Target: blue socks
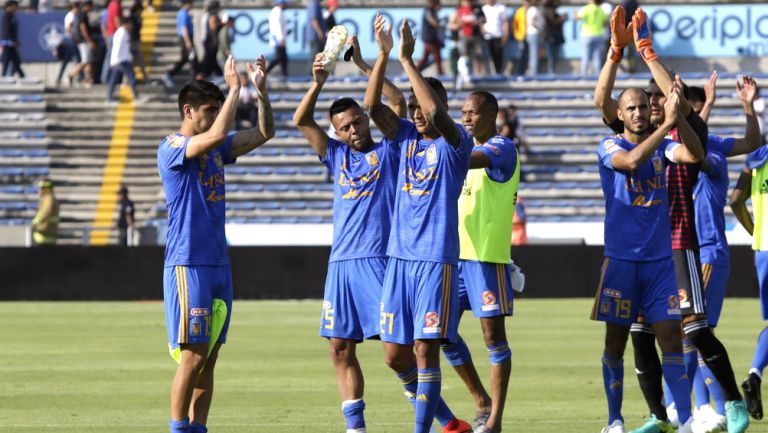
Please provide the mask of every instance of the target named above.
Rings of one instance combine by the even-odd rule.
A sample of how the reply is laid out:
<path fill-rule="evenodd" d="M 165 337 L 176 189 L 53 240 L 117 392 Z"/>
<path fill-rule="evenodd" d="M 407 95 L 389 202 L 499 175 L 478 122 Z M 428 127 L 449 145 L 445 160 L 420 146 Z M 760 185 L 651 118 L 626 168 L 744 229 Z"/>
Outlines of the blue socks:
<path fill-rule="evenodd" d="M 663 376 L 668 386 L 675 403 L 680 423 L 682 426 L 691 416 L 691 386 L 687 373 L 683 353 L 662 353 L 662 370 Z"/>
<path fill-rule="evenodd" d="M 493 346 L 486 346 L 489 353 L 489 360 L 492 365 L 498 365 L 503 363 L 511 359 L 512 355 L 511 349 L 509 347 L 507 341 L 503 341 Z"/>
<path fill-rule="evenodd" d="M 700 364 L 693 381 L 693 388 L 695 395 L 695 407 L 698 408 L 708 405 L 710 402 L 710 395 L 709 390 L 706 384 L 706 378 L 704 377 L 704 373 L 701 368 L 701 364 Z M 703 365 L 703 359 L 699 358 L 699 359 Z"/>
<path fill-rule="evenodd" d="M 763 329 L 758 337 L 757 343 L 752 364 L 752 369 L 757 371 L 758 375 L 761 376 L 763 371 L 768 364 L 768 327 Z"/>
<path fill-rule="evenodd" d="M 192 433 L 207 433 L 207 430 L 208 431 L 206 426 L 202 424 L 199 424 L 192 422 L 189 427 L 189 432 Z"/>
<path fill-rule="evenodd" d="M 347 400 L 342 402 L 342 411 L 347 421 L 346 429 L 357 429 L 365 427 L 364 413 L 365 405 L 363 399 L 358 399 L 354 400 Z"/>
<path fill-rule="evenodd" d="M 418 390 L 418 372 L 415 364 L 413 367 L 406 371 L 397 375 L 401 380 L 405 389 L 410 395 L 409 399 L 411 404 L 415 407 L 416 405 L 416 398 Z M 436 409 L 434 416 L 443 427 L 452 421 L 455 417 L 450 409 L 441 397 L 439 397 Z"/>
<path fill-rule="evenodd" d="M 179 421 L 170 420 L 169 425 L 170 429 L 170 433 L 190 433 L 190 429 L 189 418 Z"/>
<path fill-rule="evenodd" d="M 688 377 L 690 382 L 692 383 L 695 377 L 698 366 L 698 351 L 689 339 L 683 339 L 683 354 L 684 360 L 686 367 L 686 373 Z"/>
<path fill-rule="evenodd" d="M 472 361 L 471 355 L 468 347 L 463 339 L 459 336 L 455 343 L 446 344 L 441 346 L 444 356 L 451 366 L 456 367 L 469 363 Z"/>
<path fill-rule="evenodd" d="M 623 397 L 623 385 L 624 371 L 622 358 L 615 358 L 605 353 L 604 352 L 602 360 L 602 367 L 604 387 L 608 404 L 609 416 L 609 425 L 616 420 L 624 421 L 621 412 Z"/>
<path fill-rule="evenodd" d="M 720 415 L 725 415 L 725 403 L 726 401 L 724 391 L 712 372 L 706 365 L 701 357 L 699 357 L 699 372 L 704 382 L 707 386 L 711 397 L 715 404 L 715 410 Z"/>
<path fill-rule="evenodd" d="M 441 377 L 441 372 L 439 368 L 431 369 L 418 369 L 418 385 L 414 404 L 415 410 L 415 426 L 414 433 L 430 433 L 432 424 L 440 397 Z"/>

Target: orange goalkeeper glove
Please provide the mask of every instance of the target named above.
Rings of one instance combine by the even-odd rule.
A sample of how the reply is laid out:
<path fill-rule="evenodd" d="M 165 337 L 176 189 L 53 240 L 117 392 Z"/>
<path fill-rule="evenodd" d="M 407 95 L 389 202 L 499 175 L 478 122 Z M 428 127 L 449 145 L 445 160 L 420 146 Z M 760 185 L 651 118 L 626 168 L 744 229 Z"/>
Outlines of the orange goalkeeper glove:
<path fill-rule="evenodd" d="M 623 58 L 623 51 L 632 39 L 632 22 L 625 27 L 625 11 L 622 6 L 617 6 L 612 13 L 610 21 L 611 37 L 610 46 L 607 57 L 615 63 L 620 63 Z"/>
<path fill-rule="evenodd" d="M 638 8 L 632 19 L 632 24 L 634 28 L 634 39 L 636 48 L 639 54 L 643 59 L 645 63 L 657 60 L 658 57 L 653 48 L 649 21 L 647 16 L 641 8 Z"/>

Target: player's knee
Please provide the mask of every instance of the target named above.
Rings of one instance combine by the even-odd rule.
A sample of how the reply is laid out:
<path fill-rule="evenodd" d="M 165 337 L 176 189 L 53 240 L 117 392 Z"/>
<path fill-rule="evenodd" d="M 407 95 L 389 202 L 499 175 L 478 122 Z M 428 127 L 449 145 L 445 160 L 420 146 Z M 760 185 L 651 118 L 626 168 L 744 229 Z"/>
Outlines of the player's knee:
<path fill-rule="evenodd" d="M 481 319 L 484 341 L 486 346 L 494 346 L 502 343 L 506 343 L 506 331 L 504 325 L 504 316 L 495 317 L 486 319 Z"/>
<path fill-rule="evenodd" d="M 414 349 L 417 360 L 417 363 L 422 369 L 425 365 L 429 368 L 436 365 L 439 365 L 439 359 L 440 345 L 438 340 L 415 340 Z"/>
<path fill-rule="evenodd" d="M 512 353 L 507 341 L 503 341 L 493 345 L 488 345 L 487 349 L 489 353 L 489 359 L 491 364 L 494 365 L 502 364 L 511 359 Z"/>
<path fill-rule="evenodd" d="M 180 368 L 182 368 L 193 371 L 200 371 L 206 364 L 208 359 L 207 344 L 202 345 L 192 345 L 183 347 L 180 364 Z"/>
<path fill-rule="evenodd" d="M 353 353 L 352 348 L 352 344 L 349 340 L 339 339 L 330 339 L 329 353 L 334 363 L 341 363 L 349 360 Z"/>
<path fill-rule="evenodd" d="M 385 347 L 385 363 L 394 371 L 399 373 L 404 372 L 414 366 L 415 361 L 412 352 L 398 349 L 399 348 L 393 347 L 389 348 Z"/>
<path fill-rule="evenodd" d="M 719 356 L 724 352 L 724 348 L 717 338 L 712 332 L 705 319 L 691 322 L 684 325 L 683 330 L 686 336 L 702 355 L 705 361 L 709 363 L 713 359 Z"/>
<path fill-rule="evenodd" d="M 471 355 L 467 346 L 463 339 L 459 336 L 456 342 L 441 345 L 442 350 L 446 359 L 452 367 L 457 367 L 471 362 Z"/>

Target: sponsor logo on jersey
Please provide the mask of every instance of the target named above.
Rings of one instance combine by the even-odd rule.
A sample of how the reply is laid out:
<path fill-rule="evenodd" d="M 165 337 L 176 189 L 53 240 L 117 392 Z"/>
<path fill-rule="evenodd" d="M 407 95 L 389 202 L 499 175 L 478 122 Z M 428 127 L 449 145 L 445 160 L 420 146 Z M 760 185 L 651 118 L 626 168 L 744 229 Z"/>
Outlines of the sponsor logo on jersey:
<path fill-rule="evenodd" d="M 190 311 L 190 316 L 209 316 L 209 309 L 207 308 L 192 308 Z"/>
<path fill-rule="evenodd" d="M 379 163 L 379 159 L 377 154 L 376 151 L 369 152 L 371 153 L 366 154 L 366 160 L 371 168 L 375 168 L 378 167 Z"/>
<path fill-rule="evenodd" d="M 425 319 L 424 317 L 426 327 L 437 327 L 439 324 L 439 317 L 437 313 L 435 312 L 429 312 L 425 315 Z"/>
<path fill-rule="evenodd" d="M 680 301 L 677 295 L 670 295 L 668 299 L 668 307 L 667 314 L 674 315 L 679 315 L 680 313 Z"/>
<path fill-rule="evenodd" d="M 688 302 L 688 298 L 687 291 L 684 289 L 678 289 L 678 294 L 679 300 L 681 305 Z"/>
<path fill-rule="evenodd" d="M 430 145 L 426 152 L 427 154 L 427 164 L 429 165 L 433 165 L 437 163 L 437 150 L 435 144 L 431 144 L 433 145 Z"/>
<path fill-rule="evenodd" d="M 616 142 L 614 139 L 608 139 L 604 141 L 603 146 L 606 153 L 608 154 L 621 150 L 621 148 Z"/>
<path fill-rule="evenodd" d="M 501 155 L 501 150 L 499 147 L 489 143 L 486 143 L 482 146 L 491 150 L 492 153 L 497 156 Z"/>
<path fill-rule="evenodd" d="M 604 288 L 603 290 L 603 294 L 608 297 L 615 298 L 619 298 L 619 300 L 622 296 L 622 292 L 618 290 L 609 288 Z"/>
<path fill-rule="evenodd" d="M 173 134 L 175 135 L 171 135 L 166 138 L 170 147 L 175 148 L 182 148 L 186 139 L 186 137 L 179 135 Z"/>

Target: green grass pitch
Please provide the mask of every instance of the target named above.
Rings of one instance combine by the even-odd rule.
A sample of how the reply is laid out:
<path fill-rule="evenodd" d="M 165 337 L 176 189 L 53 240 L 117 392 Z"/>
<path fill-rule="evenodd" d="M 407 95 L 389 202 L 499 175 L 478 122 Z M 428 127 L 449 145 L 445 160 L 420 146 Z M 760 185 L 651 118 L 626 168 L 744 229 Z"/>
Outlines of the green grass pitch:
<path fill-rule="evenodd" d="M 1 302 L 3 348 L 0 352 L 0 432 L 28 433 L 39 432 L 75 433 L 94 432 L 166 432 L 169 409 L 169 388 L 175 365 L 167 354 L 162 303 L 125 302 Z M 228 345 L 224 345 L 217 368 L 216 389 L 209 425 L 211 433 L 270 432 L 344 432 L 344 424 L 326 341 L 317 336 L 321 301 L 236 301 Z M 588 320 L 592 300 L 525 300 L 515 303 L 515 316 L 506 323 L 513 354 L 513 370 L 504 422 L 504 432 L 551 433 L 597 433 L 604 424 L 607 412 L 602 388 L 600 360 L 603 334 L 602 324 Z M 364 343 L 358 350 L 366 380 L 366 418 L 370 433 L 412 432 L 412 413 L 395 376 L 385 367 L 379 342 Z M 759 305 L 755 299 L 728 299 L 717 333 L 728 347 L 739 382 L 748 369 L 756 336 L 764 325 L 759 318 Z M 639 426 L 646 411 L 634 374 L 630 347 L 625 358 L 625 394 L 624 413 L 629 428 Z M 443 360 L 443 397 L 460 417 L 473 418 L 473 406 L 461 382 Z M 487 384 L 487 355 L 480 336 L 478 321 L 466 314 L 460 329 L 471 348 L 479 371 Z M 768 421 L 754 422 L 749 432 L 768 432 Z"/>

